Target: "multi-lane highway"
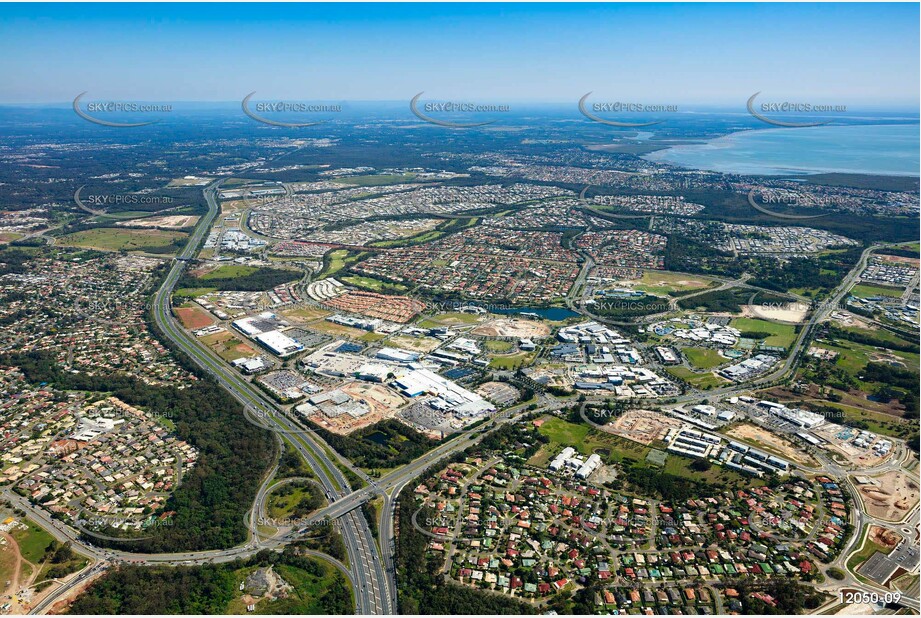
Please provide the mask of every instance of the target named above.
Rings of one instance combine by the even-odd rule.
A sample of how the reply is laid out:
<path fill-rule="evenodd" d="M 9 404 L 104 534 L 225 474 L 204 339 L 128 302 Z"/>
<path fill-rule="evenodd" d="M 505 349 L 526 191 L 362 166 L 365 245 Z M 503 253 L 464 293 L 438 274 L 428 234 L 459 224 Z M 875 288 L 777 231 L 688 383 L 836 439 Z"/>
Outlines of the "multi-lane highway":
<path fill-rule="evenodd" d="M 248 409 L 273 413 L 257 415 L 256 422 L 283 435 L 314 471 L 330 504 L 317 512 L 303 525 L 290 532 L 270 538 L 260 538 L 257 528 L 257 518 L 263 511 L 274 469 L 267 476 L 256 497 L 249 523 L 251 538 L 246 544 L 225 550 L 148 554 L 102 549 L 87 544 L 80 539 L 79 532 L 48 516 L 8 490 L 2 495 L 22 508 L 60 540 L 69 540 L 101 564 L 114 560 L 140 564 L 198 564 L 206 562 L 224 562 L 251 555 L 262 549 L 278 547 L 298 539 L 310 525 L 321 525 L 327 517 L 339 527 L 346 547 L 348 566 L 328 556 L 311 552 L 329 561 L 344 573 L 352 585 L 356 601 L 356 612 L 364 614 L 396 614 L 394 510 L 399 492 L 423 471 L 443 459 L 478 442 L 489 430 L 506 423 L 514 422 L 529 412 L 527 404 L 516 405 L 474 431 L 462 432 L 414 461 L 376 480 L 370 479 L 331 449 L 313 432 L 306 430 L 213 353 L 188 334 L 177 322 L 171 312 L 171 295 L 189 260 L 193 258 L 219 211 L 217 196 L 220 180 L 208 186 L 204 192 L 208 210 L 177 257 L 153 298 L 152 317 L 158 329 Z M 816 308 L 802 329 L 787 358 L 775 371 L 759 380 L 760 384 L 786 376 L 795 366 L 798 353 L 809 340 L 812 329 L 837 306 L 864 267 L 875 246 L 866 249 L 857 264 L 825 304 Z M 384 498 L 379 521 L 380 547 L 376 544 L 368 524 L 358 507 L 377 496 Z M 96 574 L 101 567 L 95 566 L 85 570 L 73 581 L 35 607 L 35 613 L 46 610 L 62 592 Z M 536 412 L 555 411 L 568 404 L 567 400 L 541 395 Z M 366 487 L 353 491 L 340 466 L 347 466 L 369 483 Z M 709 397 L 750 390 L 753 384 L 731 386 L 708 392 Z M 678 399 L 689 400 L 700 397 L 693 392 Z M 577 311 L 572 298 L 567 298 L 568 303 Z"/>
<path fill-rule="evenodd" d="M 176 321 L 171 312 L 171 294 L 189 259 L 193 257 L 204 235 L 209 229 L 219 210 L 216 195 L 220 180 L 208 186 L 204 192 L 209 211 L 199 223 L 186 246 L 172 265 L 161 286 L 154 295 L 152 311 L 155 324 L 175 345 L 212 376 L 237 399 L 246 406 L 267 410 L 277 410 L 275 404 L 230 368 L 219 358 L 188 335 Z M 344 513 L 339 521 L 349 560 L 350 568 L 359 599 L 357 610 L 365 614 L 388 614 L 395 612 L 395 601 L 391 593 L 394 587 L 387 580 L 389 575 L 384 568 L 368 524 L 361 513 L 353 512 Z M 344 475 L 312 432 L 305 432 L 283 414 L 265 415 L 266 421 L 285 433 L 299 453 L 316 473 L 328 496 L 338 498 L 350 493 L 350 488 Z"/>

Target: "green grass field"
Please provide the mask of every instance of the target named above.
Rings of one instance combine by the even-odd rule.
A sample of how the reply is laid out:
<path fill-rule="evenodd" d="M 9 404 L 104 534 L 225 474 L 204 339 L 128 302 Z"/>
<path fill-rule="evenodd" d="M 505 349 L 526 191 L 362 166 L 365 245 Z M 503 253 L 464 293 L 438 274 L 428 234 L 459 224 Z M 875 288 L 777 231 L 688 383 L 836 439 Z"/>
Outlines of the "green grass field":
<path fill-rule="evenodd" d="M 690 383 L 691 385 L 704 390 L 729 384 L 729 381 L 722 378 L 711 373 L 696 373 L 685 367 L 677 366 L 665 368 L 667 372 Z"/>
<path fill-rule="evenodd" d="M 153 211 L 120 211 L 103 214 L 105 215 L 91 218 L 95 222 L 99 222 L 108 219 L 122 220 L 133 219 L 140 219 L 149 218 L 155 216 L 160 216 L 160 213 Z"/>
<path fill-rule="evenodd" d="M 839 341 L 837 345 L 824 343 L 819 346 L 840 353 L 835 363 L 856 377 L 859 373 L 874 356 L 882 354 L 894 356 L 904 362 L 907 367 L 917 371 L 919 366 L 919 355 L 914 353 L 888 350 L 878 350 L 870 346 L 849 341 Z"/>
<path fill-rule="evenodd" d="M 898 288 L 888 287 L 866 284 L 858 284 L 853 287 L 849 293 L 860 298 L 867 298 L 876 296 L 895 297 L 900 297 L 904 290 L 903 288 Z"/>
<path fill-rule="evenodd" d="M 761 485 L 764 483 L 740 474 L 730 469 L 714 465 L 708 470 L 704 472 L 695 471 L 688 467 L 695 461 L 693 459 L 669 453 L 662 471 L 666 473 L 685 478 L 704 481 L 711 484 L 727 485 L 731 483 L 735 484 L 743 481 L 752 485 Z"/>
<path fill-rule="evenodd" d="M 174 291 L 174 296 L 179 296 L 183 297 L 194 298 L 213 292 L 217 291 L 217 288 L 211 287 L 198 287 L 196 288 L 180 288 Z"/>
<path fill-rule="evenodd" d="M 116 251 L 120 250 L 133 251 L 150 251 L 158 253 L 174 253 L 177 248 L 173 243 L 184 240 L 188 235 L 184 233 L 151 229 L 142 230 L 127 228 L 95 228 L 61 236 L 58 240 L 59 244 L 105 250 Z M 170 247 L 173 251 L 166 251 Z"/>
<path fill-rule="evenodd" d="M 376 292 L 389 291 L 398 291 L 403 292 L 409 289 L 407 286 L 402 284 L 385 282 L 371 277 L 355 275 L 348 275 L 350 276 L 340 277 L 341 281 L 355 286 Z"/>
<path fill-rule="evenodd" d="M 888 330 L 880 328 L 874 330 L 853 326 L 844 328 L 845 331 L 861 335 L 868 335 L 882 341 L 893 343 L 916 343 L 916 341 L 909 341 L 900 337 Z"/>
<path fill-rule="evenodd" d="M 539 429 L 540 433 L 558 444 L 576 447 L 585 440 L 591 428 L 589 425 L 574 424 L 555 417 L 547 420 Z"/>
<path fill-rule="evenodd" d="M 29 529 L 16 528 L 10 533 L 18 545 L 22 558 L 38 567 L 40 571 L 35 580 L 36 583 L 43 583 L 49 576 L 49 572 L 54 568 L 57 576 L 72 573 L 83 568 L 88 564 L 88 560 L 84 555 L 74 552 L 69 560 L 53 564 L 50 559 L 46 561 L 46 549 L 54 542 L 54 538 L 47 532 L 28 519 L 21 520 Z M 20 575 L 24 577 L 29 576 L 29 565 L 23 565 L 26 570 Z M 43 589 L 47 584 L 38 585 L 38 589 Z M 1 569 L 4 564 L 0 564 Z"/>
<path fill-rule="evenodd" d="M 521 352 L 505 356 L 497 356 L 492 358 L 489 364 L 489 368 L 498 369 L 512 369 L 516 367 L 520 364 L 527 365 L 532 361 L 535 355 L 533 352 Z"/>
<path fill-rule="evenodd" d="M 905 438 L 911 433 L 912 423 L 906 419 L 900 417 L 869 410 L 841 403 L 822 400 L 816 400 L 817 403 L 839 409 L 843 412 L 847 421 L 860 421 L 866 423 L 868 430 L 874 433 L 889 436 Z"/>
<path fill-rule="evenodd" d="M 354 253 L 346 249 L 337 249 L 327 254 L 328 265 L 316 277 L 317 280 L 332 276 L 356 263 L 364 253 Z"/>
<path fill-rule="evenodd" d="M 21 522 L 28 526 L 28 530 L 17 527 L 11 534 L 19 546 L 21 554 L 26 560 L 35 564 L 41 563 L 48 545 L 54 540 L 52 536 L 27 518 Z"/>
<path fill-rule="evenodd" d="M 682 351 L 693 366 L 699 369 L 708 369 L 719 365 L 727 361 L 715 350 L 707 348 L 698 348 L 690 347 L 688 348 L 683 348 Z"/>
<path fill-rule="evenodd" d="M 244 344 L 253 348 L 255 345 L 235 337 L 220 343 L 213 347 L 216 353 L 227 362 L 248 356 L 250 352 L 238 350 L 237 346 Z"/>
<path fill-rule="evenodd" d="M 602 455 L 605 462 L 621 461 L 625 456 L 641 462 L 648 455 L 650 448 L 638 443 L 600 431 L 586 424 L 577 424 L 555 417 L 551 417 L 545 421 L 538 431 L 551 440 L 550 444 L 543 446 L 531 460 L 532 465 L 544 465 L 564 447 L 571 446 L 581 454 L 586 456 L 596 452 Z"/>
<path fill-rule="evenodd" d="M 730 325 L 742 331 L 766 332 L 771 334 L 764 341 L 765 345 L 773 346 L 788 347 L 792 344 L 796 337 L 796 331 L 794 325 L 780 324 L 756 318 L 734 318 Z"/>
<path fill-rule="evenodd" d="M 887 554 L 890 552 L 884 547 L 866 539 L 864 543 L 864 547 L 859 551 L 851 555 L 846 562 L 848 569 L 854 570 L 873 555 L 877 551 Z M 865 533 L 863 536 L 866 537 Z"/>
<path fill-rule="evenodd" d="M 507 352 L 515 346 L 511 341 L 501 340 L 487 340 L 483 342 L 483 346 L 487 351 L 499 353 Z"/>
<path fill-rule="evenodd" d="M 663 296 L 673 292 L 680 292 L 704 289 L 717 285 L 713 281 L 699 277 L 666 271 L 646 270 L 638 283 L 633 286 L 634 288 L 651 294 Z"/>
<path fill-rule="evenodd" d="M 423 232 L 417 235 L 404 237 L 395 239 L 375 241 L 369 244 L 369 246 L 379 248 L 390 248 L 408 245 L 417 245 L 433 241 L 438 239 L 445 235 L 445 232 L 436 229 Z"/>
<path fill-rule="evenodd" d="M 235 264 L 236 265 L 223 265 L 214 270 L 199 277 L 202 280 L 219 279 L 240 277 L 249 275 L 259 270 L 255 267 Z"/>

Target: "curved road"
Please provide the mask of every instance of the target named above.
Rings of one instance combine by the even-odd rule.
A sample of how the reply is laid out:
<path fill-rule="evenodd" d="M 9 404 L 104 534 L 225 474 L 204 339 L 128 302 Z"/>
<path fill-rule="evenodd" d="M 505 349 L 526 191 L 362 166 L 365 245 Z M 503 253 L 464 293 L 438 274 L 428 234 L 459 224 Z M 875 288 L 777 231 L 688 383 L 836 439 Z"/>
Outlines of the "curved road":
<path fill-rule="evenodd" d="M 152 312 L 154 321 L 165 336 L 213 377 L 239 401 L 250 408 L 277 411 L 275 404 L 230 368 L 211 351 L 189 336 L 177 323 L 171 312 L 171 294 L 188 261 L 194 256 L 201 241 L 219 211 L 216 192 L 222 181 L 218 181 L 205 188 L 204 193 L 208 206 L 208 213 L 199 223 L 185 247 L 174 262 L 163 283 L 154 295 Z M 387 574 L 367 523 L 360 513 L 350 512 L 343 515 L 340 523 L 354 582 L 359 593 L 358 613 L 366 614 L 394 614 L 395 606 Z M 291 443 L 316 473 L 327 494 L 331 499 L 350 493 L 350 488 L 344 476 L 312 433 L 301 431 L 289 418 L 274 414 L 266 417 L 291 437 Z M 239 555 L 241 549 L 253 549 L 259 542 L 253 542 L 244 548 L 235 548 L 222 553 L 232 552 Z"/>

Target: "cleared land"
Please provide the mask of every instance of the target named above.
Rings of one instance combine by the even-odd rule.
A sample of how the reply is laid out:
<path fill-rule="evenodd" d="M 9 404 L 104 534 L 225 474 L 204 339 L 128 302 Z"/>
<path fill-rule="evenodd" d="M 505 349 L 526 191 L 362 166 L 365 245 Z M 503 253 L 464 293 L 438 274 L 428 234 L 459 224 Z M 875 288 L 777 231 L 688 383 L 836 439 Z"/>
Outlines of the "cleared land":
<path fill-rule="evenodd" d="M 193 215 L 166 215 L 164 216 L 152 217 L 140 219 L 134 219 L 127 221 L 120 222 L 116 225 L 128 227 L 158 228 L 177 229 L 193 227 L 197 222 L 200 217 Z"/>
<path fill-rule="evenodd" d="M 330 322 L 325 320 L 321 320 L 311 324 L 311 328 L 317 331 L 335 336 L 345 337 L 354 339 L 363 337 L 368 332 L 363 330 Z"/>
<path fill-rule="evenodd" d="M 665 271 L 651 271 L 647 270 L 639 280 L 621 282 L 630 285 L 635 289 L 658 295 L 666 295 L 670 293 L 693 291 L 712 287 L 716 284 L 711 280 L 697 277 L 690 275 Z"/>
<path fill-rule="evenodd" d="M 663 439 L 670 429 L 680 427 L 683 423 L 677 419 L 672 418 L 658 412 L 646 410 L 630 410 L 604 426 L 603 431 L 646 445 Z"/>
<path fill-rule="evenodd" d="M 676 377 L 684 380 L 693 386 L 703 389 L 708 389 L 729 384 L 729 381 L 712 373 L 696 373 L 686 367 L 676 366 L 666 368 L 667 372 Z"/>
<path fill-rule="evenodd" d="M 203 310 L 197 307 L 191 305 L 187 305 L 176 309 L 175 312 L 186 329 L 198 329 L 213 324 L 214 320 Z"/>
<path fill-rule="evenodd" d="M 919 503 L 919 486 L 917 480 L 899 469 L 872 478 L 877 484 L 869 484 L 859 485 L 859 494 L 868 514 L 872 517 L 887 521 L 897 522 L 904 518 Z"/>
<path fill-rule="evenodd" d="M 764 340 L 765 344 L 770 346 L 789 347 L 795 339 L 796 335 L 795 327 L 788 324 L 780 324 L 761 319 L 741 317 L 733 319 L 730 325 L 744 332 L 757 332 L 770 334 Z"/>
<path fill-rule="evenodd" d="M 448 326 L 471 325 L 480 322 L 480 316 L 472 313 L 456 312 L 444 312 L 424 319 L 419 322 L 419 326 L 425 328 L 429 328 L 441 326 Z"/>
<path fill-rule="evenodd" d="M 483 336 L 513 337 L 520 338 L 542 338 L 550 335 L 550 329 L 547 325 L 537 321 L 512 318 L 497 318 L 488 321 L 480 325 L 473 329 L 472 334 Z"/>
<path fill-rule="evenodd" d="M 286 316 L 305 323 L 314 321 L 328 316 L 331 312 L 327 310 L 319 309 L 308 307 L 301 307 L 281 312 Z"/>
<path fill-rule="evenodd" d="M 388 343 L 399 348 L 426 353 L 430 352 L 439 346 L 441 343 L 440 341 L 431 337 L 415 337 L 404 335 L 391 336 Z"/>
<path fill-rule="evenodd" d="M 808 309 L 801 303 L 790 303 L 784 307 L 773 307 L 758 305 L 743 305 L 742 308 L 743 315 L 747 317 L 764 318 L 768 320 L 775 320 L 792 324 L 798 324 L 804 321 L 808 313 Z"/>
<path fill-rule="evenodd" d="M 539 467 L 545 467 L 550 460 L 566 446 L 571 446 L 584 455 L 598 453 L 605 462 L 619 461 L 626 457 L 639 461 L 644 460 L 650 449 L 632 440 L 626 440 L 617 436 L 596 430 L 589 425 L 572 423 L 556 417 L 550 417 L 540 427 L 538 431 L 552 441 L 543 447 L 529 460 L 529 464 Z"/>
<path fill-rule="evenodd" d="M 364 175 L 336 178 L 333 182 L 344 184 L 358 186 L 379 186 L 407 182 L 411 182 L 416 177 L 416 173 L 407 173 L 405 174 L 391 174 L 369 175 Z"/>
<path fill-rule="evenodd" d="M 857 284 L 851 290 L 852 295 L 862 298 L 866 298 L 878 296 L 895 297 L 900 297 L 904 289 L 905 288 L 886 287 L 868 284 Z"/>
<path fill-rule="evenodd" d="M 259 270 L 255 267 L 243 265 L 222 265 L 214 269 L 206 272 L 193 271 L 191 274 L 202 280 L 223 279 L 248 276 Z"/>
<path fill-rule="evenodd" d="M 228 331 L 223 332 L 201 338 L 201 341 L 212 348 L 215 352 L 225 360 L 229 362 L 242 357 L 246 357 L 254 355 L 256 351 L 253 347 L 241 340 L 236 338 L 234 334 Z"/>
<path fill-rule="evenodd" d="M 688 359 L 691 364 L 697 368 L 702 369 L 708 369 L 729 361 L 718 354 L 717 350 L 706 348 L 697 348 L 691 347 L 689 348 L 683 348 L 682 351 Z"/>
<path fill-rule="evenodd" d="M 60 244 L 110 251 L 149 251 L 159 253 L 174 253 L 188 235 L 184 233 L 154 229 L 139 230 L 135 229 L 109 228 L 95 228 L 62 236 L 58 240 Z"/>
<path fill-rule="evenodd" d="M 513 369 L 519 366 L 527 366 L 533 359 L 536 353 L 530 352 L 519 352 L 521 353 L 499 356 L 493 356 L 490 361 L 489 367 L 495 369 Z"/>
<path fill-rule="evenodd" d="M 796 463 L 811 467 L 819 467 L 819 462 L 809 455 L 805 453 L 796 445 L 764 428 L 748 423 L 743 423 L 729 429 L 726 434 L 772 452 Z"/>

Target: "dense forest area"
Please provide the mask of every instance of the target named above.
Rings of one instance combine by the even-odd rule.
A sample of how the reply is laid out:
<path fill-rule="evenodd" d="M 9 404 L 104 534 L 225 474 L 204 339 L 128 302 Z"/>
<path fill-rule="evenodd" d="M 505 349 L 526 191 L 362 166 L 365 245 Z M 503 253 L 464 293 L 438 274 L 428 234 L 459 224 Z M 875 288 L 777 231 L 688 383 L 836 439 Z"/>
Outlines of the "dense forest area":
<path fill-rule="evenodd" d="M 328 445 L 353 462 L 356 466 L 364 468 L 390 468 L 409 463 L 435 446 L 437 442 L 394 419 L 388 419 L 367 427 L 361 428 L 347 435 L 342 435 L 331 432 L 309 421 L 310 426 Z"/>
<path fill-rule="evenodd" d="M 870 362 L 865 366 L 861 379 L 868 382 L 876 382 L 881 384 L 874 392 L 875 397 L 883 401 L 888 401 L 892 399 L 898 399 L 905 409 L 903 414 L 905 418 L 917 420 L 919 408 L 918 386 L 919 382 L 919 374 L 906 368 L 898 367 L 884 363 Z"/>
<path fill-rule="evenodd" d="M 773 208 L 781 214 L 808 215 L 822 215 L 804 222 L 795 222 L 791 224 L 811 227 L 824 230 L 863 242 L 872 242 L 876 241 L 891 242 L 917 241 L 917 225 L 905 225 L 910 221 L 904 217 L 890 217 L 874 216 L 845 211 L 832 211 L 792 205 L 777 205 Z M 757 211 L 749 204 L 747 195 L 730 189 L 725 191 L 714 188 L 699 190 L 688 190 L 680 192 L 688 202 L 702 204 L 708 207 L 693 218 L 756 226 L 767 226 L 790 225 L 791 221 L 785 221 Z"/>
<path fill-rule="evenodd" d="M 749 284 L 781 292 L 796 288 L 815 289 L 820 293 L 828 293 L 840 284 L 846 275 L 857 263 L 863 250 L 862 246 L 850 246 L 840 251 L 822 253 L 814 257 L 803 257 L 791 258 L 779 264 L 775 259 L 763 259 L 753 260 L 749 270 L 754 275 Z"/>
<path fill-rule="evenodd" d="M 666 270 L 707 274 L 713 274 L 729 278 L 737 278 L 744 273 L 744 263 L 736 259 L 733 254 L 715 248 L 710 244 L 679 234 L 669 234 L 664 257 L 664 265 Z"/>
<path fill-rule="evenodd" d="M 0 365 L 19 367 L 30 382 L 36 384 L 47 382 L 60 389 L 110 393 L 129 404 L 173 419 L 178 437 L 199 449 L 200 457 L 193 470 L 184 477 L 182 483 L 166 503 L 165 510 L 177 512 L 173 517 L 174 525 L 151 528 L 151 537 L 134 541 L 124 547 L 136 551 L 153 553 L 168 551 L 198 550 L 231 547 L 247 540 L 244 519 L 264 474 L 274 456 L 276 447 L 269 432 L 258 430 L 246 421 L 239 403 L 211 380 L 197 380 L 185 388 L 149 386 L 127 375 L 92 376 L 60 370 L 51 354 L 44 352 L 0 356 Z"/>
<path fill-rule="evenodd" d="M 178 281 L 176 288 L 195 288 L 202 287 L 215 288 L 221 291 L 231 290 L 236 291 L 259 291 L 270 290 L 275 287 L 302 278 L 302 273 L 296 270 L 261 267 L 253 272 L 225 278 L 210 278 L 204 279 L 196 277 L 185 272 Z"/>
<path fill-rule="evenodd" d="M 665 256 L 665 269 L 683 272 L 716 275 L 726 278 L 737 278 L 746 272 L 752 275 L 749 284 L 783 293 L 798 288 L 815 291 L 816 296 L 833 290 L 857 263 L 863 250 L 862 246 L 852 246 L 807 257 L 794 257 L 779 263 L 775 258 L 737 256 L 714 248 L 706 243 L 683 236 L 675 234 L 669 236 Z"/>
<path fill-rule="evenodd" d="M 843 339 L 857 343 L 897 351 L 910 352 L 915 354 L 919 353 L 919 347 L 918 343 L 901 340 L 895 341 L 890 339 L 877 336 L 868 331 L 858 331 L 841 328 L 829 322 L 827 336 L 833 339 Z"/>
<path fill-rule="evenodd" d="M 731 289 L 707 292 L 687 298 L 682 298 L 677 301 L 678 306 L 683 309 L 695 309 L 701 307 L 710 312 L 721 312 L 738 313 L 742 311 L 742 306 L 750 303 L 759 304 L 790 302 L 788 298 L 771 293 L 754 291 L 748 288 L 735 288 Z"/>

